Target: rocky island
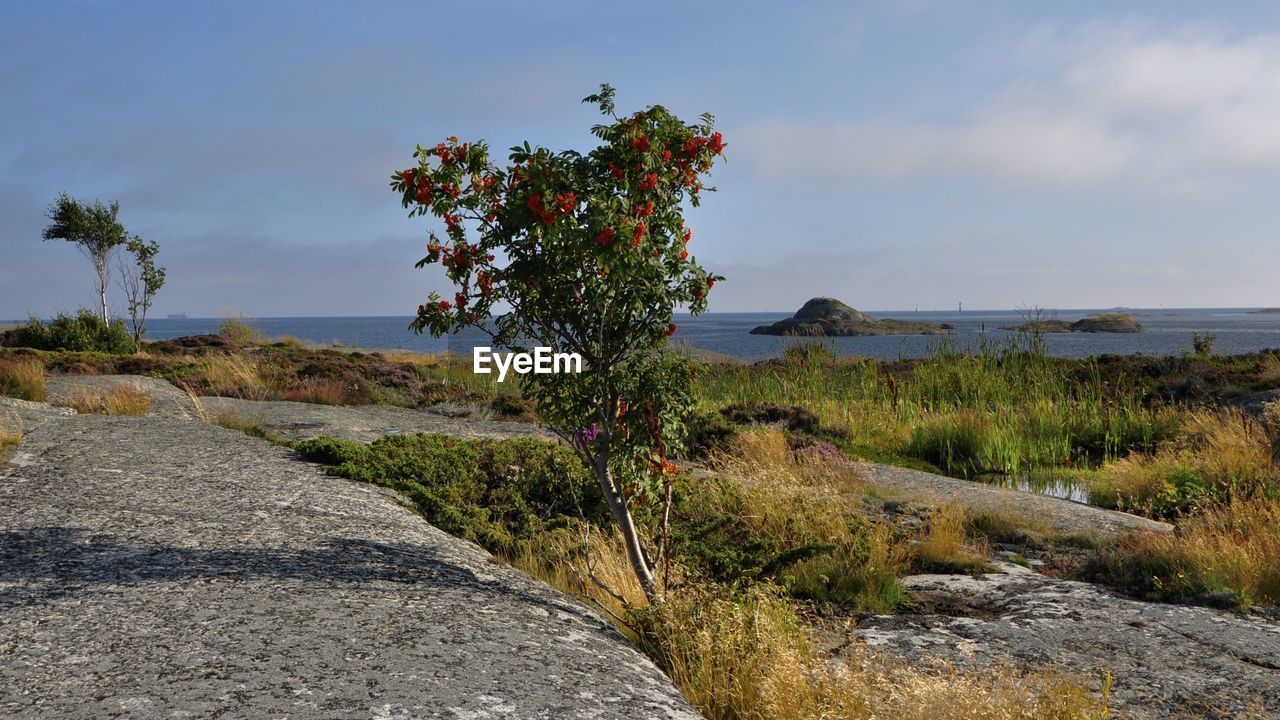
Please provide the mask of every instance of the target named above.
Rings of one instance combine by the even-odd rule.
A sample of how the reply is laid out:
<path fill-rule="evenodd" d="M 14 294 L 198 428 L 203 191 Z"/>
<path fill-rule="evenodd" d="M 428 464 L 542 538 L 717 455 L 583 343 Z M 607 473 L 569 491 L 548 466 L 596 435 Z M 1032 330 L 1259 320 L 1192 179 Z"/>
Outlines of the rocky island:
<path fill-rule="evenodd" d="M 1072 322 L 1055 318 L 1034 320 L 1002 329 L 1023 332 L 1056 333 L 1086 332 L 1091 333 L 1131 333 L 1142 332 L 1143 328 L 1127 313 L 1107 313 L 1088 317 Z"/>
<path fill-rule="evenodd" d="M 794 316 L 771 324 L 758 326 L 750 331 L 751 334 L 786 336 L 845 336 L 911 334 L 921 334 L 928 335 L 945 333 L 949 329 L 940 324 L 875 318 L 865 314 L 834 298 L 813 298 L 808 301 Z"/>

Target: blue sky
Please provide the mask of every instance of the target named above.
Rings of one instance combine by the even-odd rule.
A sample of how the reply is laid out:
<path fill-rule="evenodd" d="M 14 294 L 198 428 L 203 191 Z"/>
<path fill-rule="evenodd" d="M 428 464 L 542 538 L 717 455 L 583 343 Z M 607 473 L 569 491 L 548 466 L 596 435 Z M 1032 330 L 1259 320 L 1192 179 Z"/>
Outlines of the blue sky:
<path fill-rule="evenodd" d="M 84 199 L 119 199 L 127 228 L 160 242 L 169 277 L 155 311 L 211 316 L 230 310 L 252 316 L 406 314 L 444 281 L 430 271 L 414 271 L 429 221 L 407 219 L 386 184 L 390 172 L 406 165 L 413 148 L 454 134 L 504 148 L 524 139 L 555 148 L 588 148 L 595 111 L 577 102 L 604 81 L 618 86 L 621 110 L 661 103 L 690 118 L 710 110 L 726 135 L 728 161 L 712 177 L 719 190 L 689 217 L 701 263 L 729 278 L 712 295 L 712 311 L 793 310 L 813 295 L 831 295 L 863 309 L 981 307 L 1280 306 L 1280 201 L 1280 4 L 1261 2 L 1049 3 L 930 0 L 855 3 L 327 2 L 114 3 L 49 1 L 0 5 L 0 319 L 93 304 L 92 267 L 67 244 L 39 240 L 46 206 L 61 190 Z"/>

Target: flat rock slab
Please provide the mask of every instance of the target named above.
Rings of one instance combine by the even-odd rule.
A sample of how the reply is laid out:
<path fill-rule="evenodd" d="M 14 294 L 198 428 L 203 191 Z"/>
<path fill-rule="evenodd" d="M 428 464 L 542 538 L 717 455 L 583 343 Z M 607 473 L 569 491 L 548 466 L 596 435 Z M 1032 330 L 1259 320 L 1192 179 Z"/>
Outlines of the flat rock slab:
<path fill-rule="evenodd" d="M 981 575 L 924 575 L 905 578 L 903 585 L 925 611 L 916 615 L 874 616 L 864 619 L 852 634 L 876 650 L 915 661 L 944 660 L 964 666 L 1004 662 L 1020 666 L 1041 665 L 1092 678 L 1097 690 L 1103 670 L 1113 677 L 1112 700 L 1118 717 L 1137 718 L 1195 717 L 1202 718 L 1280 717 L 1280 624 L 1266 619 L 1200 607 L 1143 602 L 1122 597 L 1090 584 L 1049 578 L 1011 563 L 997 563 L 1003 572 Z"/>
<path fill-rule="evenodd" d="M 50 415 L 29 431 L 13 463 L 0 468 L 0 716 L 21 718 L 222 717 L 248 718 L 698 718 L 665 676 L 605 622 L 572 599 L 501 563 L 474 545 L 447 536 L 376 488 L 326 476 L 277 447 L 232 431 L 178 418 L 59 415 Z"/>
<path fill-rule="evenodd" d="M 46 385 L 46 400 L 56 405 L 66 405 L 82 394 L 108 392 L 114 387 L 121 386 L 147 393 L 151 400 L 150 415 L 213 420 L 224 414 L 258 424 L 271 435 L 290 440 L 301 440 L 324 436 L 368 443 L 387 434 L 435 433 L 474 438 L 551 437 L 548 432 L 531 423 L 491 420 L 430 409 L 415 409 L 384 405 L 336 406 L 288 401 L 265 401 L 209 396 L 193 397 L 167 381 L 137 375 L 50 375 Z"/>
<path fill-rule="evenodd" d="M 256 401 L 219 397 L 201 397 L 204 412 L 215 418 L 224 413 L 259 424 L 270 434 L 290 440 L 301 440 L 324 436 L 363 442 L 370 442 L 389 434 L 433 433 L 469 438 L 552 437 L 545 431 L 531 423 L 479 419 L 472 417 L 447 415 L 427 409 L 422 410 L 380 405 L 352 406 L 335 406 L 283 401 Z"/>
<path fill-rule="evenodd" d="M 1101 539 L 1113 538 L 1135 530 L 1166 532 L 1173 531 L 1173 525 L 1130 514 L 1082 504 L 1039 494 L 990 485 L 980 482 L 947 477 L 921 471 L 874 463 L 854 463 L 858 473 L 871 484 L 894 493 L 918 498 L 930 502 L 954 502 L 971 511 L 1010 515 L 1047 528 L 1057 533 L 1086 535 Z"/>
<path fill-rule="evenodd" d="M 69 408 L 61 408 L 51 407 L 47 403 L 26 401 L 0 396 L 0 429 L 21 435 L 29 432 L 53 418 L 72 416 L 77 412 Z"/>

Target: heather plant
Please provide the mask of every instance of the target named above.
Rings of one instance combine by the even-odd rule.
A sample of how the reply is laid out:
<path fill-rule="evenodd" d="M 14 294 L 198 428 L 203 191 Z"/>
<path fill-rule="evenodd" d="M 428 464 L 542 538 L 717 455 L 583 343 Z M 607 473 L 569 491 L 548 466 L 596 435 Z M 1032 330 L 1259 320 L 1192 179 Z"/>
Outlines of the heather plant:
<path fill-rule="evenodd" d="M 675 466 L 668 457 L 679 450 L 693 402 L 691 364 L 666 349 L 666 339 L 676 331 L 672 310 L 680 304 L 696 315 L 707 308 L 707 293 L 719 278 L 701 267 L 687 249 L 692 235 L 683 218 L 686 204 L 696 207 L 705 188 L 702 179 L 723 151 L 724 143 L 709 114 L 690 125 L 659 105 L 625 116 L 616 115 L 613 89 L 606 85 L 583 101 L 596 105 L 609 120 L 591 130 L 601 143 L 586 154 L 522 145 L 511 148 L 506 164 L 494 164 L 485 142 L 461 142 L 456 138 L 414 151 L 415 166 L 393 174 L 391 184 L 412 216 L 432 216 L 444 225 L 443 241 L 433 232 L 420 266 L 439 264 L 457 291 L 450 300 L 433 293 L 419 308 L 411 329 L 440 336 L 469 326 L 489 335 L 497 347 L 515 352 L 541 346 L 582 356 L 581 374 L 528 374 L 518 377 L 523 391 L 547 426 L 566 441 L 591 471 L 621 532 L 633 570 L 648 598 L 660 596 L 654 569 L 662 557 L 648 548 L 630 512 L 634 505 L 669 504 Z"/>

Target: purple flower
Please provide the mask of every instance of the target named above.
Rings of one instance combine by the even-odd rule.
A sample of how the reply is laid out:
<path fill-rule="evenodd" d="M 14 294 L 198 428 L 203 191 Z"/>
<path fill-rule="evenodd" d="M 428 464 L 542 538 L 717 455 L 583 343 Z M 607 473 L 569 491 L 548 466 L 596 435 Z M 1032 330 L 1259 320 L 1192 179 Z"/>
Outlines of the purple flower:
<path fill-rule="evenodd" d="M 595 423 L 592 424 L 584 428 L 580 431 L 580 436 L 584 442 L 592 442 L 599 436 L 599 426 Z"/>

